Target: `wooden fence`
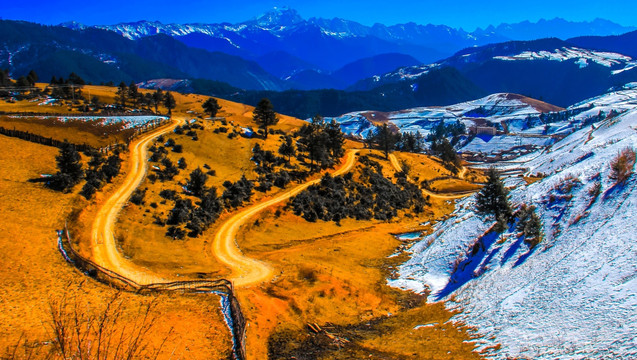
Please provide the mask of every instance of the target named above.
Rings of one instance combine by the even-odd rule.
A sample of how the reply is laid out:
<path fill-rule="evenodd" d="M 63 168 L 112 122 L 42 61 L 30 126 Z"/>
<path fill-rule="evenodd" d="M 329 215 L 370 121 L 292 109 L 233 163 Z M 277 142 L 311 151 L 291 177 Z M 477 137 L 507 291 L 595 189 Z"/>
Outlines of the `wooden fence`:
<path fill-rule="evenodd" d="M 235 295 L 232 283 L 227 279 L 180 281 L 142 285 L 111 270 L 107 269 L 84 257 L 73 248 L 67 225 L 64 230 L 60 230 L 58 234 L 58 249 L 66 260 L 84 273 L 98 281 L 118 289 L 143 294 L 162 292 L 178 292 L 186 294 L 216 293 L 226 297 L 229 302 L 229 314 L 232 320 L 231 328 L 233 340 L 233 358 L 237 360 L 246 360 L 245 338 L 246 322 L 239 303 Z"/>

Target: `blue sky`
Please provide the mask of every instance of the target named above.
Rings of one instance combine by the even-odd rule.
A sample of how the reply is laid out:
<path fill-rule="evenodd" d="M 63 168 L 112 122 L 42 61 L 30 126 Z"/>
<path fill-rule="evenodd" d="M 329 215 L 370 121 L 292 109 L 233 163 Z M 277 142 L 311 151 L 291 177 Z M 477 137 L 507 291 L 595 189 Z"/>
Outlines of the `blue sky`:
<path fill-rule="evenodd" d="M 205 23 L 228 22 L 235 23 L 250 19 L 275 7 L 287 6 L 296 9 L 304 18 L 317 17 L 331 18 L 338 17 L 356 21 L 368 25 L 379 22 L 388 25 L 408 22 L 441 24 L 472 30 L 492 24 L 520 22 L 526 20 L 534 21 L 559 17 L 574 21 L 591 20 L 598 17 L 607 19 L 623 25 L 637 25 L 637 0 L 542 0 L 522 1 L 500 0 L 491 1 L 465 0 L 410 1 L 402 0 L 325 0 L 319 1 L 285 0 L 199 0 L 195 1 L 163 0 L 89 1 L 62 0 L 56 1 L 29 0 L 25 1 L 4 1 L 0 15 L 4 19 L 17 19 L 49 24 L 57 24 L 65 21 L 74 20 L 87 24 L 109 24 L 141 20 L 158 20 L 165 23 L 201 22 Z"/>

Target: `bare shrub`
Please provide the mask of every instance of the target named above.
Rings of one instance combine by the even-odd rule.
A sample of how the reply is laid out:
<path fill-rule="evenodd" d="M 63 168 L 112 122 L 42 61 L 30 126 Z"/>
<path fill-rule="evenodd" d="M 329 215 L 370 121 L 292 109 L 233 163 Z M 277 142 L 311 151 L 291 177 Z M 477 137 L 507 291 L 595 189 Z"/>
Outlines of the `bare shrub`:
<path fill-rule="evenodd" d="M 149 358 L 157 358 L 172 329 L 167 334 L 160 345 L 154 348 L 148 341 L 159 315 L 155 312 L 156 304 L 155 300 L 140 305 L 131 322 L 126 319 L 125 309 L 128 304 L 120 298 L 121 294 L 117 293 L 108 300 L 103 308 L 97 309 L 85 308 L 76 298 L 71 301 L 65 296 L 57 300 L 50 300 L 49 309 L 50 318 L 47 324 L 54 340 L 54 358 L 71 359 L 100 359 L 111 360 Z"/>
<path fill-rule="evenodd" d="M 636 158 L 636 154 L 634 148 L 624 148 L 611 162 L 611 171 L 610 178 L 617 183 L 624 183 L 631 176 L 635 162 Z"/>

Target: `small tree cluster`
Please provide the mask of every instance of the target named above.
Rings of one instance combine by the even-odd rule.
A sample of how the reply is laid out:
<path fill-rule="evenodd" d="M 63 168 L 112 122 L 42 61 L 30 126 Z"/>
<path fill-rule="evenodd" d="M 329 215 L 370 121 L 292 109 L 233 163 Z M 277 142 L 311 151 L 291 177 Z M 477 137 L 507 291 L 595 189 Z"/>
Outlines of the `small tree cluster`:
<path fill-rule="evenodd" d="M 432 130 L 428 136 L 426 140 L 432 142 L 441 140 L 444 138 L 449 138 L 453 139 L 449 142 L 453 145 L 456 145 L 460 138 L 460 136 L 466 133 L 466 126 L 458 120 L 453 123 L 446 123 L 443 121 L 439 122 Z"/>
<path fill-rule="evenodd" d="M 396 148 L 401 151 L 408 152 L 416 153 L 420 153 L 424 151 L 424 138 L 419 131 L 415 132 L 417 133 L 407 132 L 400 134 L 399 132 L 399 138 L 397 142 Z"/>
<path fill-rule="evenodd" d="M 298 150 L 297 157 L 301 160 L 306 157 L 310 159 L 310 167 L 313 171 L 317 165 L 320 168 L 327 168 L 334 165 L 334 163 L 344 155 L 344 151 L 343 147 L 344 141 L 344 136 L 340 129 L 340 126 L 333 120 L 327 124 L 319 114 L 312 119 L 311 123 L 305 125 L 295 134 L 298 138 L 297 143 Z"/>
<path fill-rule="evenodd" d="M 623 183 L 627 181 L 632 174 L 636 159 L 636 154 L 634 149 L 630 148 L 625 148 L 612 160 L 610 165 L 611 169 L 610 178 L 617 183 Z"/>
<path fill-rule="evenodd" d="M 386 123 L 381 126 L 376 126 L 376 127 L 373 133 L 373 142 L 377 144 L 380 149 L 384 152 L 386 160 L 388 158 L 389 152 L 393 151 L 400 139 L 399 133 L 394 133 Z"/>
<path fill-rule="evenodd" d="M 89 168 L 86 172 L 86 182 L 81 191 L 81 195 L 88 199 L 89 199 L 107 183 L 111 182 L 114 177 L 118 175 L 121 167 L 121 160 L 118 152 L 106 158 L 99 152 L 95 152 L 91 154 L 91 159 L 88 164 Z"/>
<path fill-rule="evenodd" d="M 115 104 L 122 109 L 131 108 L 144 108 L 149 111 L 153 108 L 155 113 L 158 113 L 158 109 L 159 105 L 163 105 L 167 110 L 170 115 L 173 108 L 174 109 L 176 105 L 173 95 L 169 92 L 164 93 L 161 89 L 157 89 L 152 93 L 148 92 L 142 93 L 134 82 L 131 82 L 128 86 L 123 82 L 121 82 L 118 87 L 115 98 Z"/>
<path fill-rule="evenodd" d="M 86 82 L 79 76 L 73 72 L 69 75 L 68 79 L 64 79 L 63 77 L 57 78 L 54 75 L 50 81 L 51 97 L 56 99 L 73 100 L 78 100 L 83 99 L 82 89 Z"/>
<path fill-rule="evenodd" d="M 431 145 L 431 150 L 433 155 L 441 159 L 446 168 L 455 173 L 457 172 L 460 165 L 460 159 L 457 154 L 453 146 L 446 138 L 443 138 L 439 140 L 434 140 Z"/>
<path fill-rule="evenodd" d="M 417 213 L 423 211 L 427 203 L 417 186 L 408 182 L 405 178 L 399 178 L 396 184 L 383 176 L 380 165 L 376 162 L 365 157 L 361 157 L 361 161 L 365 166 L 360 172 L 358 181 L 356 181 L 352 172 L 342 176 L 333 177 L 328 174 L 324 176 L 319 184 L 311 186 L 289 201 L 296 214 L 311 222 L 319 220 L 340 222 L 344 218 L 354 218 L 358 220 L 368 220 L 373 218 L 379 220 L 390 220 L 397 216 L 397 210 L 410 209 Z"/>
<path fill-rule="evenodd" d="M 527 206 L 523 203 L 518 213 L 518 222 L 515 229 L 522 234 L 526 243 L 532 248 L 539 244 L 543 237 L 541 220 L 537 214 L 534 206 Z"/>
<path fill-rule="evenodd" d="M 229 181 L 225 181 L 223 185 L 225 189 L 222 196 L 223 201 L 227 207 L 235 208 L 241 206 L 244 202 L 249 201 L 252 195 L 252 191 L 254 187 L 254 182 L 249 180 L 243 175 L 240 180 L 233 183 Z"/>

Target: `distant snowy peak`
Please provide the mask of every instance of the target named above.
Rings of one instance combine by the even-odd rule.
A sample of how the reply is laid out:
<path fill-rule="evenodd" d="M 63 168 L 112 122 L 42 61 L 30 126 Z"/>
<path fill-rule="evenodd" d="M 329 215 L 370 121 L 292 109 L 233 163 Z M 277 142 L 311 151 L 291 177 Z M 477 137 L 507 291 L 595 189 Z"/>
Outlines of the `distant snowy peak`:
<path fill-rule="evenodd" d="M 253 23 L 263 28 L 268 29 L 274 29 L 282 27 L 290 26 L 302 23 L 305 21 L 298 13 L 296 10 L 291 9 L 284 7 L 279 8 L 275 7 L 272 11 L 266 13 L 257 18 L 254 22 L 246 22 L 247 25 Z"/>
<path fill-rule="evenodd" d="M 621 68 L 614 71 L 624 71 L 633 68 L 637 66 L 637 62 L 628 56 L 616 53 L 591 50 L 574 47 L 564 47 L 550 51 L 525 51 L 519 54 L 511 56 L 495 56 L 493 59 L 507 61 L 523 61 L 540 60 L 561 61 L 576 60 L 576 62 L 582 69 L 591 63 L 595 63 L 610 68 Z"/>

